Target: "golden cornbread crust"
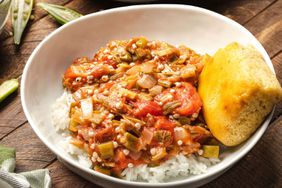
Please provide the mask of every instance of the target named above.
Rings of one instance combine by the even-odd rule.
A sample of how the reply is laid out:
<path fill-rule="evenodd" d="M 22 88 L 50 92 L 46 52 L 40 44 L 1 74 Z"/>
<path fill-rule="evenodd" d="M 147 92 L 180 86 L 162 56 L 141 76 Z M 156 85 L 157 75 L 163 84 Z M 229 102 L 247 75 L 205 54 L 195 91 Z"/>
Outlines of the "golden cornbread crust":
<path fill-rule="evenodd" d="M 206 122 L 213 135 L 226 146 L 235 146 L 243 142 L 250 137 L 261 124 L 266 117 L 271 111 L 276 103 L 282 99 L 282 90 L 280 85 L 275 76 L 269 68 L 261 55 L 256 49 L 251 46 L 244 47 L 237 43 L 231 43 L 223 49 L 218 50 L 212 59 L 206 63 L 199 79 L 199 93 L 203 103 L 203 111 Z"/>

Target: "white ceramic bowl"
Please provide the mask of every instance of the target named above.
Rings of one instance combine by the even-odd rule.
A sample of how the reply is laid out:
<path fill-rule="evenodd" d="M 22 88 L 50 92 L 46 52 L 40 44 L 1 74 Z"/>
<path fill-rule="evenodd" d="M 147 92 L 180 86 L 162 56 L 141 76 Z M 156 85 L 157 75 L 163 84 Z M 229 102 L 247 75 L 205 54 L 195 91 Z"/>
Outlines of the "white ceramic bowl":
<path fill-rule="evenodd" d="M 271 60 L 262 46 L 252 34 L 239 24 L 225 17 L 211 11 L 191 6 L 179 5 L 142 5 L 114 9 L 91 14 L 74 21 L 59 28 L 44 39 L 33 52 L 28 61 L 24 70 L 21 85 L 21 96 L 23 108 L 30 124 L 35 132 L 45 145 L 56 154 L 61 161 L 72 170 L 92 182 L 107 187 L 123 188 L 128 187 L 193 187 L 202 185 L 214 179 L 223 173 L 245 155 L 257 142 L 265 131 L 268 125 L 272 115 L 269 116 L 261 127 L 243 144 L 227 151 L 222 154 L 222 162 L 209 168 L 207 173 L 189 177 L 178 177 L 167 183 L 154 184 L 150 183 L 130 182 L 101 174 L 89 169 L 83 167 L 74 159 L 60 148 L 57 144 L 62 138 L 51 125 L 50 115 L 51 105 L 63 92 L 62 81 L 62 75 L 67 67 L 72 63 L 73 59 L 83 56 L 87 56 L 92 57 L 98 48 L 105 45 L 109 41 L 115 39 L 128 39 L 134 36 L 145 36 L 149 39 L 156 39 L 166 41 L 173 44 L 185 44 L 198 52 L 213 54 L 217 49 L 222 47 L 231 42 L 235 41 L 245 44 L 252 44 L 260 51 L 269 67 L 273 70 Z"/>

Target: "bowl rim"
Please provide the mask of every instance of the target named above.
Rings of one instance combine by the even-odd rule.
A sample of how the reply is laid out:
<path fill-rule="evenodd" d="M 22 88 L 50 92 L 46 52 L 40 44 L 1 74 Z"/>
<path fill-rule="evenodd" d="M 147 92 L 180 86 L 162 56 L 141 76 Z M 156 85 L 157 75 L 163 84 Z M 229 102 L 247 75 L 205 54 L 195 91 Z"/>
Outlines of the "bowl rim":
<path fill-rule="evenodd" d="M 254 140 L 247 145 L 243 150 L 227 162 L 222 160 L 218 167 L 213 169 L 209 173 L 205 173 L 193 176 L 186 179 L 160 183 L 138 182 L 130 181 L 113 177 L 100 173 L 88 168 L 82 166 L 77 162 L 72 160 L 65 156 L 61 156 L 59 151 L 47 140 L 37 127 L 37 123 L 33 121 L 26 104 L 25 95 L 25 84 L 27 79 L 27 75 L 30 67 L 34 61 L 33 59 L 40 50 L 43 45 L 51 38 L 58 33 L 64 30 L 65 28 L 70 27 L 78 22 L 89 19 L 92 17 L 101 16 L 105 15 L 109 13 L 117 13 L 127 11 L 132 11 L 142 9 L 166 9 L 175 10 L 179 9 L 189 11 L 195 11 L 215 17 L 220 20 L 236 27 L 252 38 L 258 43 L 256 47 L 262 54 L 269 68 L 275 73 L 274 69 L 269 56 L 261 44 L 246 28 L 235 21 L 216 12 L 199 7 L 189 5 L 179 4 L 147 4 L 143 5 L 134 5 L 115 8 L 110 9 L 92 13 L 72 21 L 58 28 L 45 37 L 40 43 L 34 50 L 30 56 L 24 68 L 21 81 L 21 101 L 23 109 L 29 123 L 33 130 L 42 142 L 55 154 L 72 166 L 81 170 L 87 173 L 95 176 L 104 180 L 122 185 L 126 185 L 142 187 L 163 187 L 178 186 L 183 185 L 189 183 L 193 183 L 209 178 L 216 175 L 232 166 L 249 152 L 260 139 L 266 130 L 273 115 L 274 109 L 268 116 L 263 123 L 261 127 L 257 129 L 256 133 Z"/>

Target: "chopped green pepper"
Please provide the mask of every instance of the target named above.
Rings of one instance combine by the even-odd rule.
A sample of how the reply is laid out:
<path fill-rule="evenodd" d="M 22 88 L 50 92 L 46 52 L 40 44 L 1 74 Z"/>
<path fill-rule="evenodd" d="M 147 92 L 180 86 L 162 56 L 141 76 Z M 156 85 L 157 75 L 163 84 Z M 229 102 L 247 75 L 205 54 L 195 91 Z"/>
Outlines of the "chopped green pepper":
<path fill-rule="evenodd" d="M 159 142 L 164 143 L 170 142 L 172 138 L 171 132 L 170 131 L 162 130 L 156 130 L 158 131 L 154 131 L 154 134 L 153 139 Z"/>
<path fill-rule="evenodd" d="M 94 170 L 107 175 L 111 175 L 111 173 L 110 169 L 104 168 L 100 166 L 96 165 L 94 168 Z"/>
<path fill-rule="evenodd" d="M 70 119 L 69 130 L 73 132 L 77 132 L 78 131 L 77 126 L 80 124 L 77 122 L 73 120 L 75 119 L 72 118 Z"/>
<path fill-rule="evenodd" d="M 187 125 L 191 124 L 191 119 L 187 117 L 183 116 L 182 116 L 178 118 L 178 120 L 182 125 L 186 125 L 189 124 Z"/>
<path fill-rule="evenodd" d="M 144 57 L 146 57 L 147 53 L 145 49 L 139 48 L 138 47 L 135 51 L 135 53 L 138 59 L 140 59 Z"/>
<path fill-rule="evenodd" d="M 127 132 L 125 134 L 125 139 L 124 146 L 131 151 L 135 152 L 139 151 L 139 139 L 135 136 Z"/>
<path fill-rule="evenodd" d="M 218 158 L 219 156 L 219 146 L 208 145 L 204 145 L 203 148 L 203 155 L 201 156 L 208 158 Z"/>
<path fill-rule="evenodd" d="M 141 48 L 145 48 L 147 44 L 148 41 L 144 38 L 142 36 L 136 43 L 137 46 Z"/>
<path fill-rule="evenodd" d="M 121 55 L 120 60 L 127 62 L 131 62 L 132 61 L 132 57 L 130 53 L 128 52 L 127 52 L 122 56 Z"/>
<path fill-rule="evenodd" d="M 107 159 L 113 157 L 114 155 L 114 146 L 112 141 L 108 142 L 101 144 L 98 145 L 99 152 L 101 156 L 103 159 Z"/>
<path fill-rule="evenodd" d="M 180 106 L 181 104 L 181 102 L 177 101 L 170 101 L 172 102 L 167 102 L 163 107 L 163 113 L 166 115 L 174 111 L 174 109 Z"/>
<path fill-rule="evenodd" d="M 135 124 L 128 123 L 124 123 L 124 129 L 128 132 L 133 134 L 134 135 L 138 136 L 138 138 L 141 134 L 141 133 L 137 128 L 137 127 L 133 125 Z"/>

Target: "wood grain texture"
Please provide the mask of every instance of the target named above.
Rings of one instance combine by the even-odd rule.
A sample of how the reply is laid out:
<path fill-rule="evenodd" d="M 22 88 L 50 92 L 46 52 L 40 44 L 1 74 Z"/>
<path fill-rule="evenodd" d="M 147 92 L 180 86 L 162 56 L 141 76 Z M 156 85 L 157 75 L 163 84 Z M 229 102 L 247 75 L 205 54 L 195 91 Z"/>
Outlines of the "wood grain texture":
<path fill-rule="evenodd" d="M 278 80 L 282 86 L 282 62 L 281 64 L 282 60 L 282 53 L 280 53 L 272 59 L 272 63 L 273 63 L 277 78 L 278 78 Z"/>
<path fill-rule="evenodd" d="M 49 171 L 50 169 L 50 174 L 52 178 L 53 187 L 56 188 L 60 188 L 69 187 L 70 185 L 74 188 L 100 188 L 100 186 L 96 185 L 93 184 L 81 178 L 80 177 L 69 170 L 58 161 L 56 161 L 54 162 L 48 166 Z"/>
<path fill-rule="evenodd" d="M 0 106 L 0 139 L 7 135 L 8 134 L 12 131 L 19 126 L 23 124 L 27 121 L 22 109 L 21 105 L 20 98 L 19 94 L 17 92 L 7 98 Z"/>
<path fill-rule="evenodd" d="M 215 10 L 220 13 L 242 24 L 244 24 L 250 20 L 256 15 L 266 9 L 272 4 L 276 1 L 274 0 L 264 0 L 260 1 L 252 0 L 246 0 L 242 1 L 230 1 L 222 3 L 222 1 L 218 3 Z"/>
<path fill-rule="evenodd" d="M 273 4 L 268 8 L 260 14 L 252 19 L 252 20 L 245 25 L 247 29 L 249 29 L 257 38 L 263 45 L 270 57 L 274 57 L 276 55 L 280 52 L 281 52 L 282 36 L 282 16 L 281 12 L 282 8 L 282 0 L 279 0 Z"/>
<path fill-rule="evenodd" d="M 50 171 L 53 183 L 53 187 L 59 188 L 64 187 L 91 187 L 98 188 L 98 186 L 91 183 L 76 175 L 63 166 L 37 137 L 27 122 L 22 110 L 20 102 L 20 93 L 15 93 L 6 99 L 0 106 L 0 144 L 16 147 L 17 151 L 17 170 L 18 172 L 47 167 Z M 272 58 L 276 73 L 281 84 L 282 82 L 282 48 L 281 44 L 282 36 L 282 0 L 185 0 L 168 0 L 164 1 L 158 1 L 155 3 L 177 3 L 193 5 L 203 7 L 220 13 L 244 25 L 258 38 Z M 219 178 L 204 186 L 205 188 L 214 187 L 282 187 L 281 145 L 282 141 L 281 135 L 282 121 L 282 104 L 278 103 L 272 122 L 273 121 L 260 141 L 248 154 L 226 173 Z M 35 47 L 50 33 L 60 26 L 39 7 L 34 7 L 33 14 L 36 18 L 28 23 L 21 47 L 16 47 L 13 43 L 13 39 L 9 34 L 12 30 L 10 21 L 6 26 L 4 31 L 0 36 L 0 83 L 4 80 L 20 76 L 27 60 Z M 119 3 L 108 0 L 104 1 L 86 0 L 38 0 L 35 2 L 48 2 L 63 5 L 76 10 L 82 14 L 86 14 L 110 8 L 129 5 L 128 3 Z"/>
<path fill-rule="evenodd" d="M 280 53 L 272 59 L 272 63 L 273 63 L 277 78 L 280 83 L 281 86 L 282 84 L 282 53 Z M 280 115 L 281 117 L 282 111 L 282 102 L 281 102 L 276 105 L 276 107 L 275 112 L 273 116 L 273 119 L 277 119 Z"/>
<path fill-rule="evenodd" d="M 242 24 L 246 23 L 256 15 L 267 8 L 277 0 L 258 0 L 260 1 L 252 0 L 225 0 L 221 1 L 211 0 L 208 1 L 204 0 L 201 1 L 197 0 L 192 2 L 188 0 L 186 3 L 198 6 L 205 8 L 210 9 L 226 16 Z M 179 1 L 179 3 L 183 2 L 184 1 Z M 175 1 L 169 1 L 172 3 Z"/>
<path fill-rule="evenodd" d="M 25 123 L 25 124 L 18 128 L 11 134 L 3 138 L 0 142 L 1 145 L 9 146 L 11 147 L 15 147 L 16 149 L 16 171 L 19 172 L 27 171 L 46 167 L 51 162 L 55 159 L 55 155 L 49 150 L 47 148 L 39 139 L 35 134 L 28 123 Z"/>
<path fill-rule="evenodd" d="M 219 178 L 208 184 L 203 188 L 229 187 L 254 187 L 258 188 L 273 187 L 277 187 L 277 188 L 282 186 L 282 168 L 281 163 L 282 147 L 281 145 L 282 141 L 281 135 L 282 133 L 282 117 L 281 117 L 271 124 L 262 138 L 248 154 L 241 160 L 229 170 Z"/>

